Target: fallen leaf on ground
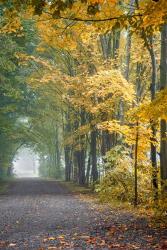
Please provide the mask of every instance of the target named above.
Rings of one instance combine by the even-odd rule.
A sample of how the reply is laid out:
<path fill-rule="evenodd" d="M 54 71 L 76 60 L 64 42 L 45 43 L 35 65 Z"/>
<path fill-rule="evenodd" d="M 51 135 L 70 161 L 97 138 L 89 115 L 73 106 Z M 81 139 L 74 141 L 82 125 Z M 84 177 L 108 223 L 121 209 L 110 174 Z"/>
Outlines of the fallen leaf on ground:
<path fill-rule="evenodd" d="M 11 243 L 7 246 L 11 247 L 15 247 L 17 245 L 15 243 Z"/>
<path fill-rule="evenodd" d="M 47 250 L 54 250 L 59 248 L 52 246 L 51 246 L 47 248 L 49 249 Z"/>

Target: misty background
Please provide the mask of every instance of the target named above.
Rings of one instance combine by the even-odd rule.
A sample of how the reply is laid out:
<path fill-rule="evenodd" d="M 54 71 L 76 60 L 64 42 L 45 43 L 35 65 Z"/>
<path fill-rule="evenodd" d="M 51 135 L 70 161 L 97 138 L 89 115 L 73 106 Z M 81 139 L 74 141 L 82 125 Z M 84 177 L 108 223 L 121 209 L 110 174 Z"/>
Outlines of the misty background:
<path fill-rule="evenodd" d="M 14 160 L 13 164 L 13 168 L 14 168 L 13 172 L 16 177 L 39 177 L 39 166 L 38 155 L 35 154 L 31 149 L 27 148 L 21 148 L 18 152 Z"/>

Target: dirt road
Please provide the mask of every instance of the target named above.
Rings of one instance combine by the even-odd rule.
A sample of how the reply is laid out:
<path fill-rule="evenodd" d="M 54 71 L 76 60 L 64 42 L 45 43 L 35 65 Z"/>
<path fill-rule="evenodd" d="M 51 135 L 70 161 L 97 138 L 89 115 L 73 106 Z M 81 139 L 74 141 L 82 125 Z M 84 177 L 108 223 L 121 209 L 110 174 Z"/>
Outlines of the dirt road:
<path fill-rule="evenodd" d="M 139 249 L 143 250 L 160 249 L 167 249 L 163 248 L 167 241 L 164 230 L 151 229 L 145 219 L 141 218 L 136 218 L 129 213 L 124 212 L 120 212 L 115 209 L 111 211 L 106 209 L 104 211 L 99 204 L 94 204 L 83 201 L 70 193 L 60 182 L 37 179 L 20 179 L 12 182 L 6 194 L 0 195 L 0 249 L 4 250 L 9 249 L 29 250 L 34 249 L 38 250 L 53 249 L 126 249 Z"/>

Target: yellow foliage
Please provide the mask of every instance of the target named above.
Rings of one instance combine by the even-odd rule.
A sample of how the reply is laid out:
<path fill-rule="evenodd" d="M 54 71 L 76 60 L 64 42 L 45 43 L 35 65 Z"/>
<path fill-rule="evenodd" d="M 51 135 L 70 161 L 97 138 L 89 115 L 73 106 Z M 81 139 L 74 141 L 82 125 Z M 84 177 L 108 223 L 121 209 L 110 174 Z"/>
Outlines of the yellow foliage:
<path fill-rule="evenodd" d="M 141 106 L 141 108 L 139 108 L 138 115 L 142 118 L 149 120 L 154 120 L 163 119 L 167 120 L 167 89 L 163 90 L 161 90 L 157 95 L 154 101 L 149 103 L 146 103 Z"/>
<path fill-rule="evenodd" d="M 3 17 L 3 21 L 1 23 L 0 28 L 0 32 L 1 34 L 5 34 L 18 33 L 18 34 L 21 33 L 22 29 L 23 29 L 21 24 L 20 17 L 18 15 L 17 11 L 13 11 L 7 10 L 6 9 L 5 14 Z"/>
<path fill-rule="evenodd" d="M 77 107 L 84 107 L 86 111 L 96 115 L 104 113 L 112 115 L 115 111 L 116 106 L 119 105 L 120 100 L 124 100 L 130 106 L 134 98 L 134 92 L 133 85 L 127 82 L 119 71 L 115 69 L 111 70 L 101 70 L 96 74 L 92 76 L 82 77 L 84 76 L 78 77 L 74 77 L 69 84 L 68 88 L 70 93 L 69 100 L 72 104 Z"/>

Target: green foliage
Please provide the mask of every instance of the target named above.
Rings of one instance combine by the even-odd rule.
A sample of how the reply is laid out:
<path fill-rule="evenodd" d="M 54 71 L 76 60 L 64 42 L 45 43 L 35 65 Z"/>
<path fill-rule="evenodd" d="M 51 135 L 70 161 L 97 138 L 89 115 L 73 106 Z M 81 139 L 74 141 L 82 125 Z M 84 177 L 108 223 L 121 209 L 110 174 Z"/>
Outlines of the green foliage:
<path fill-rule="evenodd" d="M 129 152 L 127 148 L 124 148 L 126 147 L 122 145 L 118 145 L 116 146 L 106 153 L 107 154 L 103 157 L 104 159 L 104 163 L 105 161 L 104 167 L 106 170 L 110 170 L 121 164 L 121 158 L 122 160 L 127 157 L 128 159 L 129 153 Z"/>
<path fill-rule="evenodd" d="M 100 184 L 96 186 L 96 191 L 98 194 L 101 201 L 106 202 L 111 202 L 114 200 L 123 201 L 127 201 L 133 204 L 134 196 L 134 172 L 133 161 L 130 155 L 130 150 L 125 149 L 121 146 L 116 146 L 106 154 L 105 159 L 104 170 L 105 168 L 106 173 L 102 180 Z M 139 203 L 146 203 L 153 200 L 151 195 L 152 191 L 150 177 L 150 166 L 139 166 L 138 175 L 138 185 Z"/>
<path fill-rule="evenodd" d="M 0 34 L 0 41 L 1 45 L 0 56 L 1 57 L 0 64 L 0 127 L 0 176 L 1 178 L 12 174 L 12 165 L 13 159 L 17 150 L 24 140 L 25 140 L 22 127 L 24 127 L 24 122 L 20 122 L 28 113 L 28 107 L 33 104 L 34 92 L 27 86 L 26 81 L 27 73 L 19 63 L 17 56 L 17 52 L 18 53 L 26 51 L 32 53 L 32 39 L 34 39 L 35 33 L 32 28 L 33 22 L 24 20 L 24 27 L 23 36 L 17 37 L 13 34 Z"/>

